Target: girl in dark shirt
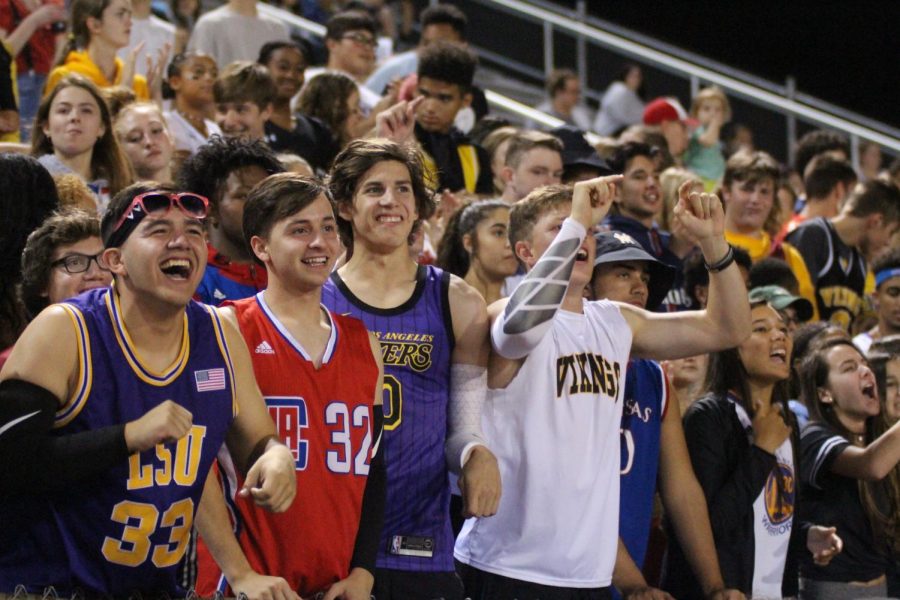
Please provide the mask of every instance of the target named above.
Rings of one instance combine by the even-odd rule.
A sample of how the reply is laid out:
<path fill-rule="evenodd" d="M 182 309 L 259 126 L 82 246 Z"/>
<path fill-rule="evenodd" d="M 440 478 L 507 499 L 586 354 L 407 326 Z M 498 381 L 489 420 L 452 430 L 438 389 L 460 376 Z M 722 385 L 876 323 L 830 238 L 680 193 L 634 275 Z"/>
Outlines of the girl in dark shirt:
<path fill-rule="evenodd" d="M 876 438 L 872 425 L 881 412 L 875 377 L 866 359 L 851 342 L 835 340 L 820 345 L 801 365 L 801 398 L 809 408 L 811 420 L 803 429 L 801 440 L 801 500 L 808 518 L 834 524 L 844 542 L 843 553 L 826 566 L 804 559 L 801 563 L 801 597 L 822 599 L 843 598 L 883 597 L 886 593 L 885 575 L 888 563 L 883 540 L 876 539 L 871 523 L 873 506 L 866 507 L 859 492 L 866 489 L 860 482 L 882 481 L 900 461 L 900 424 L 895 425 Z"/>

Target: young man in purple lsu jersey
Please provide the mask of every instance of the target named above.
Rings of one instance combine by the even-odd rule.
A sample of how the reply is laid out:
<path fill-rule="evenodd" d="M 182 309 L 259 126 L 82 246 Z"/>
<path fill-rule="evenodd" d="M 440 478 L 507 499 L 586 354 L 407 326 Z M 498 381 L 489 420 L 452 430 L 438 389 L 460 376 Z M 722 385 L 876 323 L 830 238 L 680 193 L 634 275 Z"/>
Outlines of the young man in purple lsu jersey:
<path fill-rule="evenodd" d="M 41 594 L 52 585 L 58 595 L 170 597 L 186 593 L 176 583 L 176 568 L 183 555 L 202 490 L 217 450 L 226 442 L 247 480 L 241 493 L 275 512 L 286 510 L 296 493 L 292 454 L 277 438 L 254 378 L 249 355 L 236 324 L 222 320 L 217 310 L 191 301 L 207 261 L 203 222 L 209 207 L 204 197 L 145 182 L 130 186 L 115 196 L 100 225 L 105 248 L 100 258 L 114 275 L 114 284 L 44 309 L 22 335 L 0 376 L 0 523 L 0 594 L 13 594 L 20 584 L 29 593 Z"/>
<path fill-rule="evenodd" d="M 494 514 L 501 493 L 497 461 L 484 443 L 479 426 L 486 384 L 488 322 L 484 303 L 479 294 L 460 279 L 433 267 L 418 266 L 409 253 L 409 239 L 414 223 L 431 215 L 435 206 L 431 192 L 424 186 L 421 156 L 413 149 L 384 139 L 353 141 L 335 160 L 330 185 L 337 206 L 338 224 L 350 257 L 323 288 L 323 304 L 333 311 L 358 317 L 380 340 L 384 364 L 384 457 L 387 473 L 387 500 L 373 593 L 379 600 L 462 599 L 462 586 L 454 571 L 449 506 L 448 467 L 459 474 L 466 516 L 487 517 Z"/>
<path fill-rule="evenodd" d="M 619 535 L 627 553 L 619 553 L 619 571 L 640 579 L 646 553 L 652 515 L 654 494 L 658 482 L 667 516 L 683 545 L 692 548 L 687 554 L 707 596 L 711 597 L 724 589 L 703 492 L 693 472 L 682 428 L 678 401 L 672 402 L 664 372 L 658 361 L 642 358 L 631 358 L 627 366 L 621 427 L 620 500 Z M 648 253 L 639 242 L 626 233 L 611 231 L 596 234 L 596 255 L 590 286 L 590 297 L 595 300 L 604 299 L 654 311 L 667 295 L 676 275 L 673 269 Z M 741 598 L 742 594 L 736 590 L 727 590 L 724 598 Z"/>
<path fill-rule="evenodd" d="M 709 194 L 689 194 L 684 187 L 674 213 L 688 232 L 697 239 L 710 269 L 710 303 L 705 311 L 655 314 L 626 304 L 584 300 L 583 293 L 591 278 L 595 248 L 594 237 L 587 234 L 607 213 L 621 175 L 576 183 L 574 189 L 558 186 L 537 189 L 511 210 L 510 239 L 529 272 L 510 297 L 492 304 L 488 311 L 492 319 L 488 401 L 484 411 L 485 435 L 497 454 L 506 491 L 493 520 L 468 520 L 456 542 L 455 557 L 465 565 L 462 569 L 467 594 L 475 600 L 595 600 L 610 598 L 612 583 L 627 597 L 667 598 L 663 591 L 647 589 L 641 579 L 622 572 L 617 558 L 625 547 L 618 541 L 620 461 L 620 427 L 629 354 L 658 358 L 685 356 L 735 345 L 749 334 L 749 307 L 743 282 L 724 237 L 724 214 L 718 198 Z"/>

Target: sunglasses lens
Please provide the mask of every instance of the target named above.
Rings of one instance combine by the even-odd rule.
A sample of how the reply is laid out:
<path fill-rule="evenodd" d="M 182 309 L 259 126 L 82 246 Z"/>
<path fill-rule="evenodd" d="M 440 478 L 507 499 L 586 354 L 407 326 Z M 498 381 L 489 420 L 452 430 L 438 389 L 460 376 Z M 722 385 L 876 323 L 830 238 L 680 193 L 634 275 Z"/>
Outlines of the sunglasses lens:
<path fill-rule="evenodd" d="M 180 198 L 181 206 L 186 213 L 197 218 L 202 218 L 206 216 L 207 206 L 202 197 L 191 194 L 183 194 Z"/>
<path fill-rule="evenodd" d="M 169 210 L 171 206 L 171 202 L 168 196 L 164 194 L 148 194 L 142 197 L 143 206 L 148 214 L 160 212 L 165 212 Z"/>

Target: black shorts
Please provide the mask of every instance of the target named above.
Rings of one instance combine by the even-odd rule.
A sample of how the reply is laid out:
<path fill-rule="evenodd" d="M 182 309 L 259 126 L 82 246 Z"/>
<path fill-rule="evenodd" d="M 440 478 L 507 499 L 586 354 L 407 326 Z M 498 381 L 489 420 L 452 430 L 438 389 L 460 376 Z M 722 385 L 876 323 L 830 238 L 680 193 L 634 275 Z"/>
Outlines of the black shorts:
<path fill-rule="evenodd" d="M 472 600 L 612 600 L 611 587 L 597 588 L 571 588 L 548 586 L 506 577 L 486 572 L 470 566 L 457 562 L 457 569 L 461 576 L 464 584 L 466 596 Z"/>
<path fill-rule="evenodd" d="M 372 594 L 376 600 L 463 600 L 463 586 L 456 572 L 425 572 L 382 569 L 376 569 L 375 576 L 375 581 Z"/>

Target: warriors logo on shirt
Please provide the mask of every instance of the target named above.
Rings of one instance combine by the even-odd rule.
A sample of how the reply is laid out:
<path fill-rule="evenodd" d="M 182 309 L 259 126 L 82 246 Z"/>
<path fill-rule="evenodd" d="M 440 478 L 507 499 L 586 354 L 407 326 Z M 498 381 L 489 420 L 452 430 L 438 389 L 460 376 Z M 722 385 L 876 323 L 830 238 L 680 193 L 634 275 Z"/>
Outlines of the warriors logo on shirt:
<path fill-rule="evenodd" d="M 783 463 L 778 463 L 776 468 L 768 476 L 764 490 L 764 496 L 767 520 L 766 526 L 772 534 L 780 534 L 785 526 L 789 528 L 794 513 L 795 491 L 795 482 L 793 470 L 790 466 Z"/>

